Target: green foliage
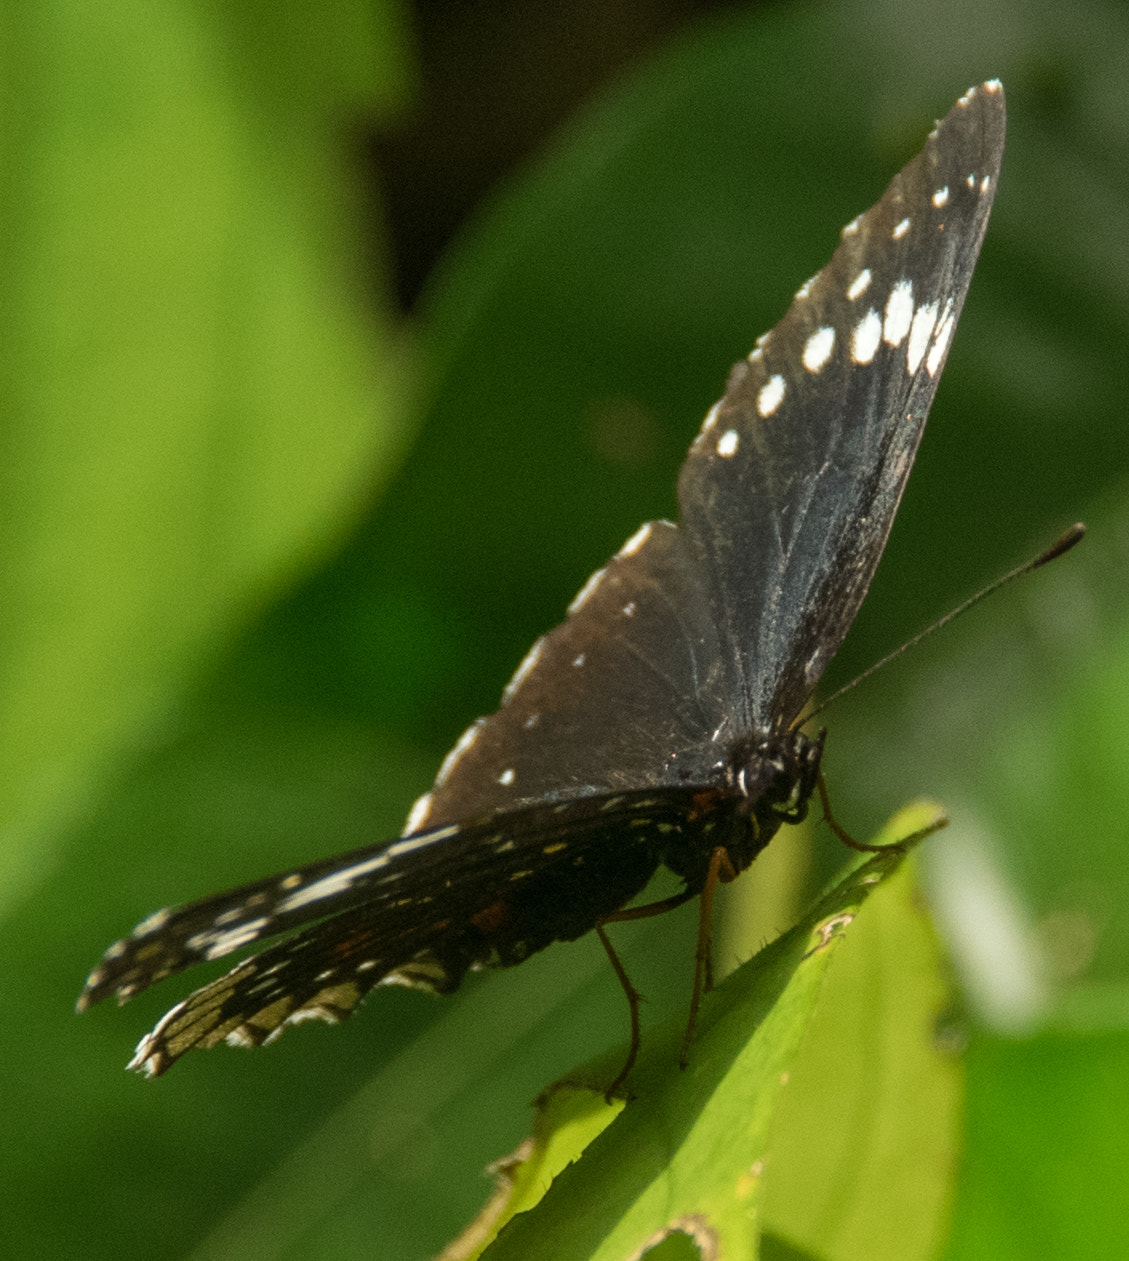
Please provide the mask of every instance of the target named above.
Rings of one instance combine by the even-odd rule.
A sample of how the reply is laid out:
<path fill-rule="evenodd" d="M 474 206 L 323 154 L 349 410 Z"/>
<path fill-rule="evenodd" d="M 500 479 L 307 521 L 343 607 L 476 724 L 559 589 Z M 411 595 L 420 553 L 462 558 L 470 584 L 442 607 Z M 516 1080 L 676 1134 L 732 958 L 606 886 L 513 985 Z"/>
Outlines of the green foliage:
<path fill-rule="evenodd" d="M 810 1096 L 782 1114 L 777 1101 L 796 1090 L 793 1076 L 802 1039 L 809 1028 L 829 963 L 851 934 L 862 904 L 897 868 L 904 854 L 892 849 L 847 875 L 788 932 L 731 975 L 704 1003 L 688 1067 L 681 1074 L 676 1067 L 685 1025 L 684 1013 L 653 1034 L 629 1082 L 631 1101 L 621 1110 L 604 1102 L 599 1086 L 617 1072 L 615 1054 L 565 1078 L 565 1088 L 581 1080 L 591 1084 L 590 1106 L 614 1122 L 578 1159 L 590 1136 L 577 1123 L 575 1102 L 570 1097 L 563 1143 L 555 1128 L 537 1136 L 530 1177 L 517 1176 L 518 1210 L 527 1206 L 530 1180 L 542 1194 L 553 1169 L 560 1170 L 551 1191 L 537 1208 L 514 1219 L 489 1254 L 491 1261 L 531 1256 L 610 1259 L 634 1254 L 645 1242 L 683 1233 L 726 1258 L 756 1258 L 766 1186 L 775 1194 L 777 1220 L 790 1226 L 789 1207 L 800 1196 L 810 1208 L 815 1199 L 810 1161 L 788 1159 L 787 1144 L 802 1148 L 815 1134 L 840 1130 L 839 1097 L 812 1116 Z M 920 1089 L 922 1051 L 928 1055 L 929 1019 L 907 1019 L 907 1007 L 936 1008 L 936 953 L 930 967 L 907 970 L 915 984 L 903 985 L 891 1015 L 912 1055 L 908 1075 Z M 954 1096 L 934 1099 L 915 1088 L 914 1108 L 881 1110 L 892 1102 L 879 1089 L 851 1110 L 871 1127 L 932 1126 L 951 1130 Z M 936 808 L 922 807 L 899 818 L 884 844 L 938 825 Z M 915 917 L 904 881 L 898 906 L 884 916 L 887 935 L 897 938 Z M 836 1167 L 820 1170 L 832 1195 L 842 1187 Z M 555 1104 L 556 1092 L 550 1092 L 539 1120 L 544 1128 Z M 889 1180 L 886 1189 L 905 1194 L 905 1178 Z M 913 1196 L 916 1217 L 922 1217 L 921 1196 Z M 861 997 L 848 978 L 840 987 Z"/>
<path fill-rule="evenodd" d="M 0 935 L 6 1137 L 0 1172 L 5 1250 L 60 1259 L 427 1257 L 458 1233 L 489 1193 L 479 1171 L 528 1134 L 528 1099 L 625 1032 L 622 999 L 595 942 L 552 949 L 513 972 L 475 979 L 449 1004 L 382 992 L 344 1030 L 298 1029 L 266 1051 L 193 1055 L 156 1085 L 121 1073 L 133 1043 L 191 982 L 74 1019 L 72 1000 L 104 945 L 152 908 L 393 833 L 465 722 L 492 707 L 513 665 L 594 568 L 644 519 L 672 514 L 676 465 L 726 373 L 831 251 L 839 225 L 870 203 L 959 91 L 992 74 L 1006 81 L 1011 133 L 994 219 L 925 441 L 883 565 L 830 687 L 1079 516 L 1092 526 L 1083 548 L 875 679 L 829 714 L 828 773 L 837 815 L 859 833 L 921 790 L 945 802 L 953 825 L 923 848 L 921 873 L 965 987 L 935 1049 L 927 1037 L 942 989 L 935 944 L 899 879 L 866 906 L 839 951 L 767 1138 L 763 1209 L 769 1258 L 1116 1256 L 1126 1231 L 1117 1176 L 1128 1160 L 1129 866 L 1124 857 L 1129 731 L 1124 347 L 1129 331 L 1124 265 L 1124 15 L 1107 5 L 980 4 L 974 12 L 857 1 L 738 14 L 671 47 L 585 113 L 483 213 L 440 267 L 410 332 L 392 326 L 380 274 L 361 285 L 359 258 L 380 259 L 342 142 L 359 115 L 382 120 L 409 83 L 396 12 L 369 5 L 45 5 L 9 4 L 2 53 L 0 536 Z M 644 1047 L 661 1056 L 664 1019 L 684 1020 L 694 914 L 686 911 L 616 934 L 631 976 L 649 998 Z M 809 851 L 790 829 L 769 851 L 785 868 L 777 886 L 760 862 L 736 887 L 770 891 L 755 920 L 721 934 L 743 957 L 797 921 Z M 709 1054 L 607 1130 L 567 1177 L 604 1193 L 617 1175 L 598 1154 L 664 1110 L 684 1118 Z M 842 851 L 817 830 L 808 882 L 825 883 Z"/>

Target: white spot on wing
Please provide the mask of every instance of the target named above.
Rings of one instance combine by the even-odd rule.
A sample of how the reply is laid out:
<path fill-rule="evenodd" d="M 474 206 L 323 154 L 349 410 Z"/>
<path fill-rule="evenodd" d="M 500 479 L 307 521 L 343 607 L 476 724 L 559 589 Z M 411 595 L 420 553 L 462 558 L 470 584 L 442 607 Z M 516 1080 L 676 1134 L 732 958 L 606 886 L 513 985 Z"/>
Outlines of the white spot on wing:
<path fill-rule="evenodd" d="M 567 610 L 568 614 L 572 615 L 579 611 L 590 598 L 602 581 L 606 573 L 606 566 L 593 572 L 581 589 L 569 604 Z"/>
<path fill-rule="evenodd" d="M 350 888 L 355 881 L 361 877 L 388 865 L 393 855 L 391 847 L 380 854 L 344 869 L 336 871 L 296 891 L 277 905 L 275 913 L 285 913 L 337 894 Z"/>
<path fill-rule="evenodd" d="M 170 914 L 168 907 L 153 913 L 136 925 L 131 934 L 134 938 L 144 937 L 160 931 L 168 921 Z"/>
<path fill-rule="evenodd" d="M 409 834 L 420 830 L 423 826 L 431 807 L 431 793 L 428 792 L 417 798 L 411 808 L 404 827 L 404 832 Z"/>
<path fill-rule="evenodd" d="M 652 528 L 650 523 L 645 523 L 626 541 L 617 554 L 621 556 L 631 556 L 636 554 L 643 546 L 650 536 Z"/>
<path fill-rule="evenodd" d="M 544 637 L 540 637 L 531 647 L 522 660 L 503 691 L 501 703 L 506 704 L 511 698 L 537 663 L 543 650 L 544 644 Z M 476 723 L 460 738 L 452 754 L 458 750 L 463 740 L 470 738 L 472 741 L 471 731 L 476 731 Z M 443 775 L 442 768 L 439 776 Z"/>
<path fill-rule="evenodd" d="M 992 179 L 991 175 L 985 175 L 980 183 L 980 194 L 986 194 L 991 187 Z"/>
<path fill-rule="evenodd" d="M 852 302 L 864 294 L 870 286 L 872 278 L 871 268 L 864 268 L 859 273 L 846 291 L 847 298 Z"/>
<path fill-rule="evenodd" d="M 914 314 L 906 350 L 907 369 L 911 375 L 916 373 L 929 345 L 936 322 L 938 309 L 937 303 L 933 302 L 919 307 Z"/>
<path fill-rule="evenodd" d="M 730 428 L 721 437 L 718 441 L 716 446 L 717 454 L 722 457 L 727 458 L 732 456 L 737 452 L 739 444 L 739 436 L 736 430 Z"/>
<path fill-rule="evenodd" d="M 700 432 L 704 434 L 708 433 L 713 427 L 716 422 L 717 417 L 721 403 L 719 401 L 711 407 L 703 421 Z"/>
<path fill-rule="evenodd" d="M 952 300 L 949 298 L 936 330 L 933 343 L 926 358 L 926 368 L 930 376 L 936 376 L 943 364 L 955 327 L 955 320 Z"/>
<path fill-rule="evenodd" d="M 515 771 L 511 768 L 506 768 L 498 777 L 497 783 L 507 787 L 513 784 L 515 777 Z"/>
<path fill-rule="evenodd" d="M 583 666 L 586 658 L 584 653 L 580 653 L 573 659 L 572 664 L 575 669 Z"/>
<path fill-rule="evenodd" d="M 435 780 L 435 787 L 442 787 L 457 763 L 476 741 L 480 732 L 484 719 L 478 719 L 466 729 L 444 759 Z M 519 674 L 525 663 L 524 661 L 519 668 Z"/>
<path fill-rule="evenodd" d="M 396 842 L 385 850 L 380 857 L 397 858 L 427 847 L 435 843 L 449 839 L 460 831 L 458 825 L 449 825 L 415 836 L 409 836 Z M 351 871 L 347 871 L 341 874 L 348 875 Z"/>
<path fill-rule="evenodd" d="M 808 279 L 796 292 L 793 299 L 797 301 L 802 301 L 808 298 L 813 287 L 817 281 L 820 273 L 817 273 Z"/>
<path fill-rule="evenodd" d="M 221 957 L 254 940 L 258 934 L 268 921 L 267 917 L 261 917 L 221 933 L 201 933 L 187 939 L 184 945 L 194 950 L 203 949 L 204 957 L 209 960 Z"/>
<path fill-rule="evenodd" d="M 831 356 L 835 341 L 835 329 L 824 325 L 808 337 L 802 353 L 802 361 L 804 366 L 809 372 L 817 373 L 825 366 Z"/>
<path fill-rule="evenodd" d="M 763 418 L 771 415 L 777 410 L 785 395 L 785 382 L 782 376 L 775 373 L 759 391 L 757 397 L 757 411 Z"/>
<path fill-rule="evenodd" d="M 883 337 L 887 344 L 895 347 L 901 344 L 909 330 L 914 312 L 912 281 L 902 279 L 896 283 L 886 303 Z"/>
<path fill-rule="evenodd" d="M 900 240 L 908 233 L 910 226 L 910 219 L 906 216 L 896 225 L 892 231 L 892 239 L 896 240 Z"/>
<path fill-rule="evenodd" d="M 882 320 L 872 307 L 855 327 L 852 333 L 851 344 L 851 355 L 853 362 L 860 364 L 870 364 L 876 353 L 882 336 Z"/>
<path fill-rule="evenodd" d="M 970 173 L 966 178 L 966 185 L 970 190 L 975 188 L 976 184 L 976 177 L 974 173 Z"/>
<path fill-rule="evenodd" d="M 841 229 L 841 237 L 846 237 L 857 233 L 860 225 L 861 215 L 853 219 Z"/>
<path fill-rule="evenodd" d="M 948 186 L 947 185 L 940 188 L 934 192 L 931 199 L 934 207 L 941 209 L 948 203 L 950 195 Z"/>

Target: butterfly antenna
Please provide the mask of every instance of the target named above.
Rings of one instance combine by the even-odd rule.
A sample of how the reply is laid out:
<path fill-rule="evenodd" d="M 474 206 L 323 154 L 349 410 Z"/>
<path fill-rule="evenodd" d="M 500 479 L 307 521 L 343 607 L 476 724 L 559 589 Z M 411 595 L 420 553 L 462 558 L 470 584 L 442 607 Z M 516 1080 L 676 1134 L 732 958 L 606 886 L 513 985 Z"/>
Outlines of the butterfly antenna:
<path fill-rule="evenodd" d="M 955 620 L 981 601 L 1012 581 L 1039 568 L 1063 555 L 1074 547 L 1085 535 L 1085 525 L 1076 522 L 1052 545 L 1036 557 L 1025 562 L 997 579 L 869 667 L 803 716 L 805 722 L 827 708 L 860 683 L 918 644 L 928 636 Z"/>

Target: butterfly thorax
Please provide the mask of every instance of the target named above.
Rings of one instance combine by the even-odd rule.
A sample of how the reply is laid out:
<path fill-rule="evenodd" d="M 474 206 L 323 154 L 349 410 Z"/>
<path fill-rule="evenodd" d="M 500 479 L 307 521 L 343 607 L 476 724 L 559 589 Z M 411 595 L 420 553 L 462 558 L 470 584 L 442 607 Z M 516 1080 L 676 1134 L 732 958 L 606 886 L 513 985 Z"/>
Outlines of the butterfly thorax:
<path fill-rule="evenodd" d="M 757 731 L 735 742 L 725 762 L 725 772 L 720 784 L 697 794 L 697 810 L 684 823 L 663 854 L 662 863 L 683 879 L 689 889 L 699 890 L 703 885 L 714 848 L 723 847 L 735 872 L 747 868 L 784 823 L 800 823 L 806 818 L 809 801 L 817 786 L 825 734 L 822 730 L 813 738 L 798 730 L 786 729 L 782 731 Z"/>

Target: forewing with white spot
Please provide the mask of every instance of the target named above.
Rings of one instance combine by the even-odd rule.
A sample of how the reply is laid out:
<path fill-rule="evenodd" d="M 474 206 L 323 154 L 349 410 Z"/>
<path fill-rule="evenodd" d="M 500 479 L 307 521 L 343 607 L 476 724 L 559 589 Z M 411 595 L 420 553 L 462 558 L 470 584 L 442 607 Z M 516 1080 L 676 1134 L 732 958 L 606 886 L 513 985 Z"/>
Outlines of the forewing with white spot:
<path fill-rule="evenodd" d="M 696 442 L 680 474 L 681 527 L 707 591 L 727 676 L 722 683 L 740 729 L 768 728 L 798 715 L 854 618 L 885 544 L 969 285 L 989 215 L 1003 151 L 1005 115 L 1002 87 L 991 82 L 966 93 L 931 135 L 923 151 L 891 182 L 880 202 L 846 228 L 830 263 L 803 289 L 784 318 L 732 375 L 726 395 L 715 411 L 714 432 L 737 434 L 731 454 L 708 442 Z"/>

